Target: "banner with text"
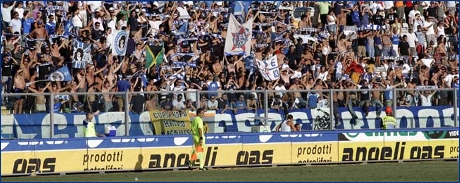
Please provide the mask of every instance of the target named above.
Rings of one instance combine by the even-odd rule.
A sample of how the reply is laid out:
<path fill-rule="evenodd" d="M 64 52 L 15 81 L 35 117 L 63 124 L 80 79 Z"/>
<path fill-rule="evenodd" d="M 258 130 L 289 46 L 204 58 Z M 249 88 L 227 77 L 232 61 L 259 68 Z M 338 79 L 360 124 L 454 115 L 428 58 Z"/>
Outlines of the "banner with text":
<path fill-rule="evenodd" d="M 190 116 L 188 112 L 180 111 L 169 111 L 153 110 L 155 111 L 150 111 L 150 115 L 152 123 L 155 129 L 155 135 L 168 135 L 187 134 L 191 134 L 191 123 Z"/>
<path fill-rule="evenodd" d="M 320 133 L 301 132 L 297 133 L 237 133 L 206 136 L 207 145 L 204 149 L 205 155 L 205 166 L 214 167 L 228 167 L 256 165 L 261 166 L 296 164 L 317 164 L 364 161 L 440 159 L 447 159 L 458 158 L 458 129 L 430 131 L 422 131 L 402 131 L 398 133 L 389 133 L 378 130 L 355 134 L 347 133 L 360 138 L 356 140 L 344 140 L 344 133 L 336 131 L 324 131 Z M 96 171 L 170 169 L 174 168 L 183 169 L 188 168 L 186 163 L 189 159 L 193 141 L 190 135 L 161 136 L 146 136 L 133 138 L 127 137 L 86 138 L 36 140 L 2 140 L 1 144 L 2 176 L 9 175 L 22 175 L 34 172 L 41 173 L 81 172 Z M 383 139 L 394 138 L 387 141 Z"/>
<path fill-rule="evenodd" d="M 397 111 L 397 128 L 402 129 L 425 128 L 442 128 L 458 127 L 458 123 L 454 122 L 454 108 L 445 106 L 432 106 L 428 107 L 398 107 Z M 126 136 L 126 131 L 128 131 L 130 136 L 134 136 L 155 135 L 157 131 L 161 134 L 162 130 L 160 121 L 152 124 L 151 112 L 147 111 L 140 114 L 129 113 L 127 119 L 124 112 L 110 112 L 102 113 L 94 117 L 97 132 L 103 133 L 107 126 L 114 126 L 117 130 L 116 136 Z M 50 138 L 50 121 L 51 115 L 48 113 L 37 113 L 35 114 L 1 114 L 2 122 L 1 128 L 2 134 L 6 138 L 33 139 Z M 208 111 L 205 115 L 204 120 L 209 128 L 208 133 L 245 132 L 252 132 L 252 128 L 258 125 L 261 120 L 253 117 L 265 117 L 265 109 L 260 109 L 256 111 L 252 110 L 237 110 L 236 112 L 228 110 L 223 113 L 219 110 L 215 111 Z M 54 138 L 68 138 L 83 137 L 83 121 L 85 118 L 85 113 L 54 113 Z M 355 113 L 361 120 L 356 126 L 349 123 L 351 115 L 346 108 L 338 108 L 341 124 L 335 129 L 379 129 L 381 120 L 372 109 L 366 117 L 360 108 L 355 108 Z M 300 124 L 302 131 L 309 131 L 313 130 L 313 125 L 317 116 L 321 116 L 325 114 L 316 110 L 306 109 L 289 109 L 288 113 L 293 115 L 295 123 Z M 266 127 L 272 130 L 285 118 L 283 111 L 278 111 L 269 109 L 268 113 Z M 184 121 L 191 121 L 195 115 L 189 112 L 190 119 Z M 187 125 L 187 123 L 174 123 L 170 125 Z M 181 127 L 179 129 L 188 130 L 190 129 L 186 127 Z M 323 111 L 330 111 L 326 107 Z M 178 129 L 175 126 L 171 129 Z"/>

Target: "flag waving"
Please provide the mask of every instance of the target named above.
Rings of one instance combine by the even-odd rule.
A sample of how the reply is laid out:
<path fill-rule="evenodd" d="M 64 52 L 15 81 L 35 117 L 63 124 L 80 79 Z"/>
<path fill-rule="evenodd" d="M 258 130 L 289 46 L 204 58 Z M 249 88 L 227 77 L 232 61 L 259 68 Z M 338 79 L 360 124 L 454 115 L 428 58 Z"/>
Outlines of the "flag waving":
<path fill-rule="evenodd" d="M 48 79 L 51 81 L 71 81 L 72 79 L 70 72 L 67 66 L 64 66 L 49 74 Z"/>
<path fill-rule="evenodd" d="M 275 55 L 270 58 L 271 59 L 261 61 L 261 60 L 256 59 L 257 66 L 260 73 L 263 78 L 268 81 L 272 81 L 276 80 L 280 78 L 279 68 L 278 65 L 277 56 Z"/>
<path fill-rule="evenodd" d="M 86 43 L 78 41 L 79 40 L 74 40 L 74 45 L 73 60 L 72 62 L 73 68 L 81 69 L 86 67 L 87 64 L 92 64 L 91 48 L 92 48 L 91 44 Z"/>
<path fill-rule="evenodd" d="M 233 14 L 232 13 L 229 17 L 228 30 L 226 38 L 225 43 L 224 51 L 226 55 L 250 55 L 251 46 L 252 32 L 253 18 L 249 19 L 246 23 L 242 24 L 239 23 Z"/>
<path fill-rule="evenodd" d="M 128 37 L 129 39 L 128 33 L 127 31 L 121 30 L 115 30 L 113 34 L 114 34 L 113 38 L 114 38 L 113 42 L 112 51 L 112 55 L 120 55 L 124 56 L 126 53 L 128 42 Z"/>
<path fill-rule="evenodd" d="M 153 66 L 157 66 L 161 64 L 163 62 L 164 58 L 164 54 L 165 50 L 164 49 L 163 44 L 159 44 L 161 45 L 146 45 L 145 48 L 146 59 L 145 68 L 149 68 Z"/>

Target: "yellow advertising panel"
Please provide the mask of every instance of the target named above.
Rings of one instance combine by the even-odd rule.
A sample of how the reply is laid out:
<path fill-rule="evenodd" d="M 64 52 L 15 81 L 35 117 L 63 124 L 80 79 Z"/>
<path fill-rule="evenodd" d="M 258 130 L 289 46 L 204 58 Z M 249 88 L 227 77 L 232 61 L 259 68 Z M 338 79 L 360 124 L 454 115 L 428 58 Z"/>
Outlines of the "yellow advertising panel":
<path fill-rule="evenodd" d="M 275 164 L 291 164 L 291 142 L 288 143 L 272 143 L 262 144 L 264 143 L 258 144 L 243 144 L 242 150 L 237 153 L 236 161 L 236 165 L 261 165 L 268 164 L 266 165 Z"/>
<path fill-rule="evenodd" d="M 135 149 L 127 148 L 88 149 L 59 151 L 57 154 L 55 151 L 15 152 L 2 152 L 2 175 L 25 174 L 34 172 L 45 173 L 73 172 L 96 171 L 127 170 L 140 170 L 153 169 L 176 168 L 187 168 L 187 160 L 190 160 L 190 154 L 193 146 L 179 146 L 177 147 L 157 147 L 139 148 Z M 255 150 L 247 152 L 242 150 L 241 144 L 221 145 L 216 145 L 208 144 L 204 149 L 205 159 L 205 166 L 234 166 L 247 159 L 252 160 Z M 199 166 L 199 161 L 195 161 L 195 166 Z M 269 154 L 267 158 L 272 158 L 273 154 Z M 273 150 L 267 152 L 273 152 Z"/>
<path fill-rule="evenodd" d="M 329 142 L 308 142 L 296 143 L 292 143 L 292 154 L 291 152 L 292 159 L 292 163 L 306 164 L 309 163 L 323 163 L 338 162 L 338 143 L 334 141 Z"/>
<path fill-rule="evenodd" d="M 81 159 L 86 155 L 87 149 L 81 149 L 79 150 L 51 151 L 45 151 L 25 152 L 24 151 L 18 152 L 2 152 L 1 155 L 2 164 L 1 173 L 3 175 L 22 174 L 26 174 L 34 172 L 45 173 L 64 172 L 68 172 L 83 171 Z"/>
<path fill-rule="evenodd" d="M 182 147 L 172 147 L 150 148 L 143 148 L 142 152 L 144 160 L 142 164 L 142 169 L 178 168 L 183 167 L 187 167 L 186 161 L 190 159 L 190 154 L 192 150 L 192 146 L 188 147 L 180 146 Z M 241 149 L 241 144 L 219 145 L 208 144 L 204 147 L 203 152 L 205 156 L 204 161 L 204 166 L 231 166 L 235 165 L 236 159 L 238 153 Z M 198 166 L 200 162 L 196 161 L 194 165 Z"/>
<path fill-rule="evenodd" d="M 155 135 L 168 135 L 187 134 L 191 134 L 191 124 L 189 112 L 179 111 L 172 111 L 152 110 L 154 111 L 149 111 L 150 113 L 150 117 L 153 125 L 155 129 Z"/>
<path fill-rule="evenodd" d="M 366 161 L 405 160 L 439 159 L 458 158 L 458 139 L 454 140 L 444 140 L 410 141 L 365 142 L 353 142 L 339 141 L 339 161 L 345 162 Z"/>

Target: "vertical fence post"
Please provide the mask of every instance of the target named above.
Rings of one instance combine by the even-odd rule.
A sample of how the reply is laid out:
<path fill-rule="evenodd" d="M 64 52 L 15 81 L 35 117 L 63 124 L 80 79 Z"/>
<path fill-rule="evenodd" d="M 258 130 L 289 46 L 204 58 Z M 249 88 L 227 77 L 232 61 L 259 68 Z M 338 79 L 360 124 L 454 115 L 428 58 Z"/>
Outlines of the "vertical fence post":
<path fill-rule="evenodd" d="M 268 112 L 269 108 L 268 103 L 268 91 L 266 90 L 264 90 L 264 125 L 267 125 L 268 123 Z"/>
<path fill-rule="evenodd" d="M 396 121 L 400 121 L 398 120 L 397 111 L 397 92 L 400 91 L 395 88 L 392 88 L 393 92 L 393 97 L 392 101 L 393 107 L 392 105 L 393 111 L 393 115 L 396 120 Z M 398 127 L 398 122 L 396 124 Z"/>
<path fill-rule="evenodd" d="M 334 129 L 335 125 L 335 120 L 336 116 L 334 114 L 335 111 L 334 110 L 333 96 L 334 92 L 335 89 L 329 89 L 329 98 L 330 114 L 330 128 L 331 130 Z"/>
<path fill-rule="evenodd" d="M 124 111 L 125 109 L 125 136 L 129 136 L 128 119 L 129 121 L 129 100 L 128 102 L 129 95 L 128 91 L 125 91 L 124 95 L 125 99 L 124 105 L 125 107 Z"/>
<path fill-rule="evenodd" d="M 454 127 L 458 127 L 458 101 L 457 102 L 458 98 L 458 88 L 454 88 L 453 103 L 454 105 L 453 104 L 454 112 Z"/>
<path fill-rule="evenodd" d="M 198 109 L 200 105 L 201 99 L 201 95 L 200 97 L 201 94 L 199 90 L 197 90 L 195 91 L 196 95 L 196 99 L 195 97 L 196 103 L 196 108 Z"/>
<path fill-rule="evenodd" d="M 54 136 L 54 97 L 55 97 L 53 92 L 51 92 L 50 95 L 50 104 L 49 108 L 50 112 L 50 138 L 53 138 Z"/>

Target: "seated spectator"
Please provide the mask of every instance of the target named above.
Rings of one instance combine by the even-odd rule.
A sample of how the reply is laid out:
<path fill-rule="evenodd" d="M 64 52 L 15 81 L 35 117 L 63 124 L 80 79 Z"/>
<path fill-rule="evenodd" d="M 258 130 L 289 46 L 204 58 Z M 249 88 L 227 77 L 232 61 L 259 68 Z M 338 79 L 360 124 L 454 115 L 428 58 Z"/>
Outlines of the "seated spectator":
<path fill-rule="evenodd" d="M 182 94 L 178 94 L 177 97 L 177 99 L 173 100 L 172 105 L 174 106 L 173 109 L 176 110 L 184 110 L 186 108 L 185 104 L 183 100 L 183 96 Z"/>
<path fill-rule="evenodd" d="M 167 99 L 161 103 L 161 108 L 164 110 L 173 110 L 174 106 L 172 103 L 171 99 L 169 96 L 165 98 Z"/>
<path fill-rule="evenodd" d="M 218 111 L 219 109 L 221 113 L 223 113 L 227 110 L 230 109 L 231 104 L 226 93 L 223 93 L 221 97 L 218 100 L 217 98 L 218 104 Z"/>
<path fill-rule="evenodd" d="M 238 110 L 246 110 L 247 108 L 247 106 L 244 95 L 242 94 L 240 94 L 239 99 L 240 100 L 237 100 L 234 104 L 233 109 L 235 114 L 236 114 Z"/>
<path fill-rule="evenodd" d="M 207 101 L 207 109 L 210 110 L 217 110 L 218 108 L 218 100 L 217 102 L 216 97 L 215 95 L 211 95 L 210 98 L 211 99 Z"/>

